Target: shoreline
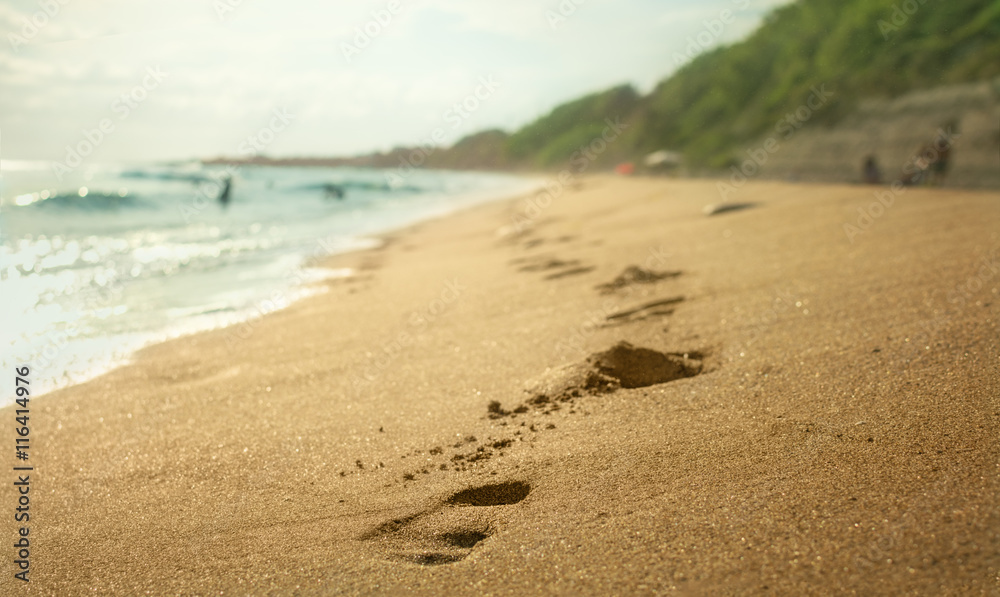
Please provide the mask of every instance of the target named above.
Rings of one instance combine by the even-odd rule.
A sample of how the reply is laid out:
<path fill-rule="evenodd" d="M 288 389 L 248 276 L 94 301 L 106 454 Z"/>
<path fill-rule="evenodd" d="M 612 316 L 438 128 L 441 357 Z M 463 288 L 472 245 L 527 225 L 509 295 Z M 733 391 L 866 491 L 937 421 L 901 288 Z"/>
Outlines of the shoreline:
<path fill-rule="evenodd" d="M 314 249 L 302 256 L 302 262 L 296 271 L 288 271 L 285 277 L 289 284 L 272 290 L 267 297 L 256 300 L 249 305 L 233 312 L 226 321 L 195 322 L 190 320 L 184 328 L 170 328 L 138 334 L 145 338 L 137 342 L 138 347 L 121 354 L 110 356 L 96 369 L 74 375 L 74 379 L 59 385 L 46 389 L 43 396 L 88 382 L 133 363 L 138 353 L 157 345 L 199 334 L 229 330 L 250 324 L 254 321 L 273 312 L 289 308 L 302 300 L 323 292 L 322 288 L 331 280 L 342 278 L 344 269 L 325 265 L 336 262 L 338 256 L 378 250 L 390 240 L 404 234 L 412 227 L 486 204 L 496 202 L 513 201 L 526 196 L 523 192 L 511 194 L 504 192 L 486 199 L 464 200 L 443 213 L 433 212 L 416 221 L 392 226 L 374 233 L 357 236 L 349 248 L 339 249 L 330 242 L 334 237 L 315 238 Z M 323 270 L 322 277 L 306 275 L 309 270 Z M 532 181 L 532 176 L 520 176 L 525 185 Z M 47 362 L 58 358 L 58 354 L 52 359 L 42 359 Z"/>
<path fill-rule="evenodd" d="M 714 181 L 587 176 L 549 205 L 520 232 L 500 235 L 523 209 L 524 195 L 478 204 L 397 230 L 383 247 L 331 256 L 325 267 L 350 267 L 356 276 L 322 282 L 329 290 L 257 319 L 242 338 L 229 327 L 159 343 L 137 352 L 134 362 L 82 384 L 52 392 L 32 407 L 33 462 L 38 468 L 32 531 L 46 547 L 32 557 L 32 586 L 43 594 L 234 593 L 362 594 L 689 593 L 944 592 L 988 595 L 1000 589 L 1000 509 L 997 505 L 1000 415 L 997 338 L 1000 290 L 1000 256 L 1000 198 L 994 192 L 912 189 L 852 243 L 841 226 L 872 200 L 868 187 L 750 182 L 734 200 L 748 207 L 707 217 L 701 208 L 719 201 Z"/>

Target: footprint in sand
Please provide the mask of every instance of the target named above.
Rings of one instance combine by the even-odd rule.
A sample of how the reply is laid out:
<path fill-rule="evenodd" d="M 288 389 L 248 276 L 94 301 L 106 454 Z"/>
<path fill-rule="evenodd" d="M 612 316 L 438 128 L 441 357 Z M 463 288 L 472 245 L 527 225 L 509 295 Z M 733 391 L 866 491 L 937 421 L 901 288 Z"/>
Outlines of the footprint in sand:
<path fill-rule="evenodd" d="M 627 342 L 622 341 L 605 351 L 593 354 L 582 363 L 569 365 L 552 370 L 527 384 L 526 390 L 531 397 L 528 403 L 538 406 L 560 401 L 565 401 L 587 394 L 593 395 L 612 392 L 620 388 L 640 388 L 694 376 L 700 374 L 703 368 L 701 353 L 691 352 L 685 354 L 665 353 L 646 348 L 636 347 Z"/>
<path fill-rule="evenodd" d="M 680 276 L 682 272 L 678 271 L 661 271 L 649 270 L 636 266 L 627 266 L 620 275 L 610 282 L 599 285 L 595 287 L 602 294 L 611 294 L 618 290 L 639 284 L 651 284 L 666 279 Z"/>
<path fill-rule="evenodd" d="M 691 351 L 684 353 L 664 353 L 651 349 L 634 346 L 627 342 L 621 341 L 607 350 L 591 355 L 582 362 L 551 369 L 526 384 L 525 389 L 529 399 L 511 411 L 504 410 L 498 402 L 490 403 L 489 418 L 515 417 L 534 409 L 549 413 L 560 409 L 560 403 L 572 403 L 576 398 L 610 393 L 622 389 L 640 388 L 700 375 L 704 370 L 704 353 Z"/>
<path fill-rule="evenodd" d="M 674 313 L 674 306 L 684 301 L 684 297 L 670 297 L 672 298 L 662 299 L 645 303 L 639 306 L 619 311 L 611 314 L 606 317 L 605 325 L 616 325 L 638 321 L 657 316 L 668 316 Z"/>
<path fill-rule="evenodd" d="M 372 542 L 390 559 L 426 566 L 454 563 L 466 558 L 476 546 L 498 532 L 511 512 L 510 507 L 524 500 L 531 491 L 531 485 L 522 481 L 510 481 L 468 488 L 457 492 L 427 509 L 408 516 L 387 521 L 361 536 L 361 540 Z"/>
<path fill-rule="evenodd" d="M 758 204 L 752 203 L 721 203 L 715 204 L 706 205 L 703 210 L 703 213 L 708 216 L 714 216 L 720 214 L 745 210 L 756 206 Z"/>
<path fill-rule="evenodd" d="M 561 268 L 571 267 L 579 265 L 579 260 L 570 260 L 566 261 L 554 258 L 543 258 L 541 259 L 532 259 L 531 262 L 518 268 L 521 272 L 538 272 Z"/>
<path fill-rule="evenodd" d="M 552 280 L 570 276 L 588 273 L 596 269 L 594 266 L 583 266 L 579 260 L 563 260 L 552 257 L 539 257 L 528 260 L 523 259 L 512 261 L 511 264 L 528 261 L 528 263 L 518 268 L 521 272 L 541 272 L 553 270 L 560 270 L 547 274 L 544 279 L 548 280 Z"/>
<path fill-rule="evenodd" d="M 549 280 L 553 280 L 575 275 L 578 275 L 588 273 L 597 268 L 590 266 L 583 266 L 581 267 L 577 267 L 547 275 L 544 279 Z"/>

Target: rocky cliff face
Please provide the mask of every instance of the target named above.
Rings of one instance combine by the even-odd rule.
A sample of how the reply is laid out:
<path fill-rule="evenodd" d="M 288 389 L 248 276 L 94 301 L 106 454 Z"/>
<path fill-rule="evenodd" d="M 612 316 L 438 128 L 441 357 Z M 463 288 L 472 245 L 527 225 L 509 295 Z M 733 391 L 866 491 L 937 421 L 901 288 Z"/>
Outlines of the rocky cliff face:
<path fill-rule="evenodd" d="M 832 126 L 805 126 L 784 139 L 777 136 L 778 146 L 761 168 L 761 177 L 811 181 L 858 182 L 862 181 L 862 166 L 867 155 L 875 156 L 885 183 L 899 178 L 920 148 L 932 142 L 942 131 L 951 135 L 952 148 L 945 186 L 1000 188 L 1000 77 L 990 81 L 917 91 L 889 100 L 869 100 L 861 103 L 855 111 Z"/>

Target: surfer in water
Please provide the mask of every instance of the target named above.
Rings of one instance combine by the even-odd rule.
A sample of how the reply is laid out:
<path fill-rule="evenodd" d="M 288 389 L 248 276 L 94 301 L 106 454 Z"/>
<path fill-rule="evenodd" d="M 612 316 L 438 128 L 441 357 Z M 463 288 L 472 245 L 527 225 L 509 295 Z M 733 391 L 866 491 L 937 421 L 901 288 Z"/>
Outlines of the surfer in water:
<path fill-rule="evenodd" d="M 222 207 L 225 208 L 227 207 L 230 201 L 231 188 L 232 184 L 232 176 L 230 175 L 225 178 L 222 189 L 219 195 L 218 199 Z"/>
<path fill-rule="evenodd" d="M 344 199 L 345 195 L 344 188 L 334 183 L 329 183 L 324 186 L 324 195 L 326 199 L 336 199 L 340 200 Z"/>

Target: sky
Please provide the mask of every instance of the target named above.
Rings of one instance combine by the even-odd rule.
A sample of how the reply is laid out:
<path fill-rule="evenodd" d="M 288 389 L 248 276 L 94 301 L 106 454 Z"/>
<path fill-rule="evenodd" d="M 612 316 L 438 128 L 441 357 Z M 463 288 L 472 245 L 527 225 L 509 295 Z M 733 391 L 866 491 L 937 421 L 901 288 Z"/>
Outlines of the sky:
<path fill-rule="evenodd" d="M 352 155 L 429 142 L 450 144 L 468 134 L 488 128 L 516 129 L 570 99 L 627 82 L 646 92 L 696 52 L 743 38 L 756 28 L 764 15 L 784 0 L 349 0 L 4 0 L 0 10 L 0 159 L 65 160 L 69 149 L 88 139 L 93 142 L 92 161 L 192 159 L 255 152 L 275 157 Z"/>

